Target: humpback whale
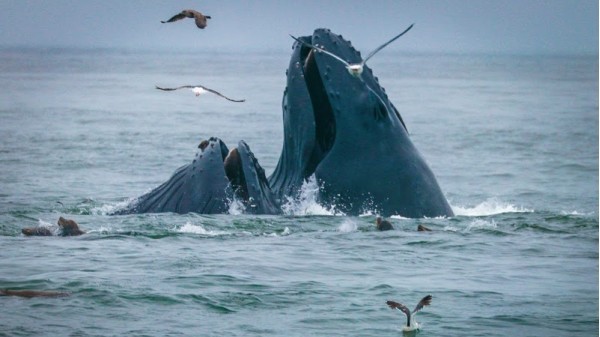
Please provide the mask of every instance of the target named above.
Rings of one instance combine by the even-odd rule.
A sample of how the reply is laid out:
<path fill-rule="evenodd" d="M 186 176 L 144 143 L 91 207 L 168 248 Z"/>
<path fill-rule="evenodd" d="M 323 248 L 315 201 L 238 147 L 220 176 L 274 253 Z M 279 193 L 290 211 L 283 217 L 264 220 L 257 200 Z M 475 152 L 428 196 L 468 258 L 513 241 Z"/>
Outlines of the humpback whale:
<path fill-rule="evenodd" d="M 271 191 L 263 169 L 245 141 L 239 141 L 237 148 L 230 151 L 222 140 L 214 136 L 207 141 L 202 142 L 198 152 L 192 162 L 177 169 L 169 180 L 147 193 L 141 196 L 124 208 L 117 211 L 113 214 L 155 213 L 170 212 L 182 214 L 192 212 L 203 214 L 210 214 L 227 213 L 230 204 L 234 198 L 241 201 L 247 213 L 258 214 L 276 214 L 280 212 L 280 208 Z"/>
<path fill-rule="evenodd" d="M 349 215 L 358 215 L 368 210 L 384 216 L 398 215 L 411 218 L 453 216 L 452 211 L 432 171 L 410 139 L 405 122 L 366 63 L 369 58 L 408 31 L 412 26 L 374 50 L 364 61 L 348 41 L 326 29 L 316 29 L 312 35 L 295 38 L 287 73 L 287 81 L 282 101 L 284 140 L 279 160 L 272 174 L 267 178 L 264 171 L 245 142 L 239 141 L 237 148 L 230 150 L 218 137 L 200 142 L 198 153 L 192 162 L 177 169 L 169 180 L 115 213 L 120 214 L 158 212 L 186 213 L 191 212 L 210 214 L 228 212 L 232 199 L 241 200 L 247 213 L 260 214 L 281 214 L 281 199 L 298 197 L 306 180 L 314 176 L 319 185 L 318 202 Z M 193 86 L 157 89 L 170 91 Z"/>
<path fill-rule="evenodd" d="M 299 37 L 295 43 L 287 72 L 287 84 L 282 102 L 284 134 L 284 142 L 279 161 L 269 180 L 271 187 L 278 198 L 297 197 L 303 182 L 314 175 L 320 187 L 319 202 L 333 207 L 349 215 L 357 215 L 367 210 L 374 211 L 384 216 L 399 215 L 412 218 L 446 216 L 452 216 L 453 212 L 442 192 L 432 171 L 411 141 L 405 124 L 399 112 L 391 102 L 371 70 L 348 41 L 326 29 L 318 29 L 310 36 Z M 348 75 L 347 64 L 362 64 L 364 69 L 359 77 Z M 312 46 L 318 46 L 342 59 L 344 63 L 328 54 L 316 51 Z"/>

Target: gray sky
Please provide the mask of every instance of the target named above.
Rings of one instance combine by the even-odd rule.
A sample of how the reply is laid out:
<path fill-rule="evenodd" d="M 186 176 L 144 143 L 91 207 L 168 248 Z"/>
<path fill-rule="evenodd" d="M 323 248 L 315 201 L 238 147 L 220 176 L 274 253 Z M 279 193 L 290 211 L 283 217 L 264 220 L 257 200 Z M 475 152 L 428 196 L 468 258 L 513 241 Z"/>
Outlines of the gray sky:
<path fill-rule="evenodd" d="M 204 47 L 237 50 L 290 50 L 293 41 L 288 35 L 309 35 L 315 28 L 326 27 L 352 41 L 358 49 L 367 52 L 415 22 L 415 28 L 388 48 L 397 50 L 472 53 L 575 53 L 598 54 L 598 0 L 473 0 L 469 1 L 413 0 L 273 0 L 251 1 L 213 0 L 196 1 L 112 0 L 2 0 L 0 4 L 0 47 L 13 46 L 27 46 L 130 47 L 136 49 L 159 49 L 170 48 L 194 51 Z M 159 23 L 186 8 L 196 9 L 213 17 L 205 31 L 197 29 L 191 19 L 169 24 Z"/>

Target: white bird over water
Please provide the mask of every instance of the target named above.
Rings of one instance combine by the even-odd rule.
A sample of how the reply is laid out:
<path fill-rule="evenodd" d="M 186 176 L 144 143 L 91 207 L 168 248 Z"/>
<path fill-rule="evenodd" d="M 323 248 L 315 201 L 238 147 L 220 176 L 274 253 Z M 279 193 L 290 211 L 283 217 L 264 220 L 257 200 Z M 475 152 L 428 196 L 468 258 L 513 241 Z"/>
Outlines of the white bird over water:
<path fill-rule="evenodd" d="M 397 309 L 403 312 L 407 317 L 407 324 L 403 327 L 403 331 L 411 331 L 419 329 L 419 325 L 414 319 L 414 315 L 425 306 L 432 304 L 431 303 L 432 297 L 431 295 L 427 295 L 420 301 L 412 312 L 408 308 L 402 304 L 397 302 L 391 301 L 386 301 L 386 303 L 389 307 L 393 309 Z"/>
<path fill-rule="evenodd" d="M 414 24 L 412 24 L 401 33 L 394 37 L 390 40 L 378 47 L 369 54 L 361 63 L 357 63 L 351 64 L 346 61 L 340 57 L 322 48 L 301 40 L 291 35 L 290 36 L 295 40 L 302 44 L 331 56 L 345 65 L 349 73 L 354 77 L 358 77 L 362 74 L 364 66 L 368 60 L 374 56 L 378 52 L 410 30 Z"/>
<path fill-rule="evenodd" d="M 206 87 L 201 85 L 183 85 L 185 86 L 181 86 L 174 88 L 165 88 L 157 86 L 156 85 L 156 89 L 166 91 L 172 91 L 185 88 L 190 89 L 196 95 L 194 96 L 199 96 L 208 92 L 215 94 L 230 101 L 235 102 L 245 102 L 245 99 L 238 100 L 230 98 L 222 94 L 215 90 Z"/>

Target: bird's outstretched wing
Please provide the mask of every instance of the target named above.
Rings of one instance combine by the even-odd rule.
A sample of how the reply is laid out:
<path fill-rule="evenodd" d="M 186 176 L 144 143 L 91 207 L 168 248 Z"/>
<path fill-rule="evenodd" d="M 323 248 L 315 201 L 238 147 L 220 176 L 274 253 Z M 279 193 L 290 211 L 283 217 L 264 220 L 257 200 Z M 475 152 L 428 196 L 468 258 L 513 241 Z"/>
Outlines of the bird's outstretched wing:
<path fill-rule="evenodd" d="M 186 16 L 184 12 L 178 13 L 180 14 L 175 15 L 168 20 L 166 21 L 161 21 L 161 23 L 168 23 L 180 20 L 186 18 Z"/>
<path fill-rule="evenodd" d="M 200 86 L 196 86 L 196 87 L 200 87 L 207 91 L 208 91 L 221 97 L 233 102 L 245 102 L 245 99 L 238 100 L 227 97 L 224 95 L 212 89 L 202 86 L 198 85 Z"/>
<path fill-rule="evenodd" d="M 328 55 L 334 58 L 343 63 L 346 67 L 350 66 L 350 64 L 349 63 L 338 56 L 326 50 L 319 47 L 313 45 L 307 42 L 301 40 L 291 35 L 290 35 L 293 39 L 300 43 L 305 45 L 313 49 L 315 49 Z"/>
<path fill-rule="evenodd" d="M 432 300 L 432 296 L 431 295 L 427 295 L 419 302 L 413 311 L 413 313 L 415 313 L 422 309 L 425 306 L 430 305 Z"/>
<path fill-rule="evenodd" d="M 363 65 L 372 57 L 378 52 L 397 39 L 403 35 L 411 29 L 414 25 L 415 24 L 411 24 L 410 26 L 401 33 L 394 37 L 390 40 L 378 47 L 374 50 L 366 57 L 362 63 Z"/>
<path fill-rule="evenodd" d="M 156 87 L 155 85 L 156 89 L 166 91 L 172 91 L 184 88 L 191 88 L 189 89 L 196 87 L 194 86 L 189 85 L 186 85 L 182 86 L 174 88 L 165 88 L 157 86 Z"/>
<path fill-rule="evenodd" d="M 405 315 L 410 316 L 410 311 L 407 307 L 400 303 L 393 301 L 389 301 L 390 300 L 386 301 L 386 303 L 390 308 L 394 309 L 398 309 L 404 313 Z"/>

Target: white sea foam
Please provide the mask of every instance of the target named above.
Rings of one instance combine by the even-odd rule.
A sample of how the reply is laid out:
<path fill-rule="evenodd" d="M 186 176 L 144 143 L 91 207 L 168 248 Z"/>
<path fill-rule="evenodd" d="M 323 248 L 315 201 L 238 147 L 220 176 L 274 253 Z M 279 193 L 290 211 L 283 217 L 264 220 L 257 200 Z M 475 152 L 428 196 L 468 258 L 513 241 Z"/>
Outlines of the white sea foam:
<path fill-rule="evenodd" d="M 246 208 L 242 201 L 241 201 L 236 198 L 234 198 L 230 203 L 228 211 L 228 214 L 233 215 L 240 215 L 245 213 Z"/>
<path fill-rule="evenodd" d="M 287 197 L 287 201 L 282 206 L 283 213 L 286 215 L 344 215 L 334 209 L 335 207 L 328 209 L 319 204 L 317 200 L 319 190 L 319 186 L 314 175 L 313 175 L 303 183 L 299 196 L 296 198 Z"/>
<path fill-rule="evenodd" d="M 347 233 L 348 232 L 353 232 L 357 230 L 358 228 L 358 224 L 352 219 L 354 218 L 347 218 L 342 222 L 338 228 L 338 231 L 341 232 Z"/>
<path fill-rule="evenodd" d="M 226 235 L 230 234 L 230 233 L 223 231 L 214 231 L 205 229 L 202 225 L 197 225 L 190 222 L 186 222 L 183 226 L 176 230 L 181 233 L 189 233 L 209 236 L 213 236 Z"/>
<path fill-rule="evenodd" d="M 45 227 L 49 228 L 54 226 L 53 224 L 48 222 L 41 219 L 38 219 L 38 226 L 41 227 Z"/>
<path fill-rule="evenodd" d="M 467 227 L 465 231 L 469 231 L 473 229 L 493 229 L 497 228 L 497 223 L 493 220 L 474 219 Z"/>
<path fill-rule="evenodd" d="M 483 229 L 496 229 L 497 227 L 497 223 L 493 220 L 475 219 L 469 223 L 465 228 L 460 228 L 453 226 L 446 226 L 443 230 L 451 232 L 464 232 L 466 233 L 472 231 L 470 230 Z"/>
<path fill-rule="evenodd" d="M 38 219 L 38 227 L 42 227 L 46 228 L 51 231 L 54 235 L 57 235 L 59 233 L 60 229 L 57 225 L 50 223 L 41 219 Z"/>
<path fill-rule="evenodd" d="M 503 202 L 496 199 L 489 199 L 473 207 L 469 207 L 457 206 L 456 205 L 452 206 L 455 215 L 460 216 L 486 216 L 499 214 L 506 213 L 526 213 L 533 212 L 533 210 L 528 209 L 510 204 L 510 203 Z"/>
<path fill-rule="evenodd" d="M 124 208 L 137 200 L 137 197 L 133 197 L 135 198 L 130 198 L 123 201 L 112 204 L 106 204 L 90 209 L 90 213 L 93 215 L 107 215 L 112 213 L 116 211 L 117 210 Z"/>
<path fill-rule="evenodd" d="M 411 326 L 410 327 L 405 325 L 406 326 L 402 326 L 402 332 L 407 333 L 415 332 L 420 330 L 422 325 L 415 321 L 413 321 Z"/>

